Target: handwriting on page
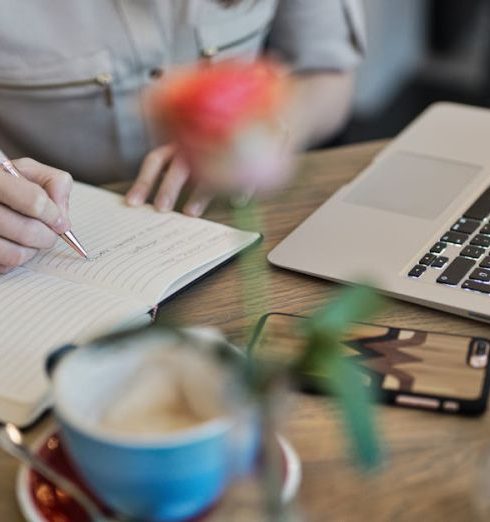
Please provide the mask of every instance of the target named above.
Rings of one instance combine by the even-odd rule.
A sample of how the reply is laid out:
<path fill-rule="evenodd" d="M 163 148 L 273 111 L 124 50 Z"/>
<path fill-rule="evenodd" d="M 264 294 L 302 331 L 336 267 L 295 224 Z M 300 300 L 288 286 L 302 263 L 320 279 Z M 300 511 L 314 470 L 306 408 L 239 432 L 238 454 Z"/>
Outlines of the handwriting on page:
<path fill-rule="evenodd" d="M 0 346 L 0 396 L 23 402 L 36 402 L 46 389 L 46 379 L 44 375 L 44 360 L 49 351 L 67 342 L 75 340 L 88 332 L 95 334 L 110 326 L 120 322 L 122 317 L 127 317 L 135 314 L 135 304 L 94 288 L 59 279 L 20 268 L 0 277 L 0 294 L 2 298 L 2 312 L 0 316 L 0 331 L 2 335 Z"/>
<path fill-rule="evenodd" d="M 119 196 L 78 184 L 73 196 L 71 213 L 73 228 L 88 251 L 93 261 L 89 262 L 82 259 L 60 242 L 51 250 L 40 253 L 28 264 L 30 268 L 78 282 L 83 282 L 112 290 L 113 292 L 144 296 L 147 303 L 153 305 L 164 288 L 173 282 L 177 269 L 187 270 L 199 264 L 199 256 L 206 258 L 205 251 L 215 252 L 218 244 L 223 253 L 232 245 L 236 231 L 218 224 L 191 218 L 172 212 L 161 214 L 149 207 L 135 208 L 126 207 Z"/>

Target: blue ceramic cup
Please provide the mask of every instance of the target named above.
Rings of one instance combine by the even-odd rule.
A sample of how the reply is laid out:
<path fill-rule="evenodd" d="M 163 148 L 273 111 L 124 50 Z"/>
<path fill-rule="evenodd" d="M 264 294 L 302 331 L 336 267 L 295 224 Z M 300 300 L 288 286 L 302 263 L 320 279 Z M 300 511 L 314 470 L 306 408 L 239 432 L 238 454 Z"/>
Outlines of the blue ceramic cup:
<path fill-rule="evenodd" d="M 62 439 L 74 464 L 91 489 L 108 507 L 139 520 L 158 521 L 181 521 L 195 516 L 216 502 L 235 477 L 251 471 L 255 461 L 258 443 L 258 430 L 252 408 L 239 408 L 240 414 L 219 416 L 179 431 L 167 433 L 138 434 L 121 432 L 108 432 L 99 426 L 97 416 L 114 398 L 114 393 L 125 386 L 125 381 L 137 365 L 144 363 L 145 347 L 156 340 L 143 339 L 135 349 L 134 339 L 125 346 L 111 347 L 90 345 L 79 347 L 59 357 L 51 375 L 56 417 L 60 425 Z"/>

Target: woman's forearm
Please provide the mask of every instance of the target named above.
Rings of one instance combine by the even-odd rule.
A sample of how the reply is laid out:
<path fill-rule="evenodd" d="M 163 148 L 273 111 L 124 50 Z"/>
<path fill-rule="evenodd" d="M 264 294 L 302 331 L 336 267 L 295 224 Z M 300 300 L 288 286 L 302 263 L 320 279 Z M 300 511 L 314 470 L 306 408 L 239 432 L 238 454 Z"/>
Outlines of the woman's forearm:
<path fill-rule="evenodd" d="M 349 115 L 352 103 L 354 79 L 354 74 L 350 72 L 322 72 L 318 73 L 298 74 L 294 76 L 294 93 L 291 108 L 286 118 L 286 123 L 292 142 L 299 148 L 304 148 L 329 138 L 339 131 Z"/>

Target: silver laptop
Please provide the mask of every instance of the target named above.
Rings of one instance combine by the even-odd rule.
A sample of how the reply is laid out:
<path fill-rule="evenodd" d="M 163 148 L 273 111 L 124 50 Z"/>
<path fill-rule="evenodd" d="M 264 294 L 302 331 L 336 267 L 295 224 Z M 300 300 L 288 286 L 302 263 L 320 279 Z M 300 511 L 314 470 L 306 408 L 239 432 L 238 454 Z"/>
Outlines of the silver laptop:
<path fill-rule="evenodd" d="M 364 171 L 327 201 L 269 253 L 268 259 L 274 265 L 338 282 L 352 283 L 368 281 L 388 295 L 484 321 L 490 322 L 490 110 L 448 103 L 438 103 L 430 107 L 382 151 Z M 324 181 L 328 184 L 328 168 Z"/>

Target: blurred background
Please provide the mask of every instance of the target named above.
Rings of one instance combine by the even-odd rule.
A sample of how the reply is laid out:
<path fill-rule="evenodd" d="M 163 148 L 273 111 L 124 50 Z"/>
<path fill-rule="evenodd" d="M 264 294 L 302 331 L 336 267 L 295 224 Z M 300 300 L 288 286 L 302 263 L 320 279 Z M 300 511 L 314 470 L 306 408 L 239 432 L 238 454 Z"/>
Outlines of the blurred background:
<path fill-rule="evenodd" d="M 484 0 L 364 0 L 368 39 L 368 49 L 366 59 L 358 71 L 354 111 L 351 121 L 339 137 L 332 143 L 336 145 L 394 136 L 398 132 L 431 103 L 440 100 L 461 102 L 481 106 L 490 106 L 490 1 Z"/>

